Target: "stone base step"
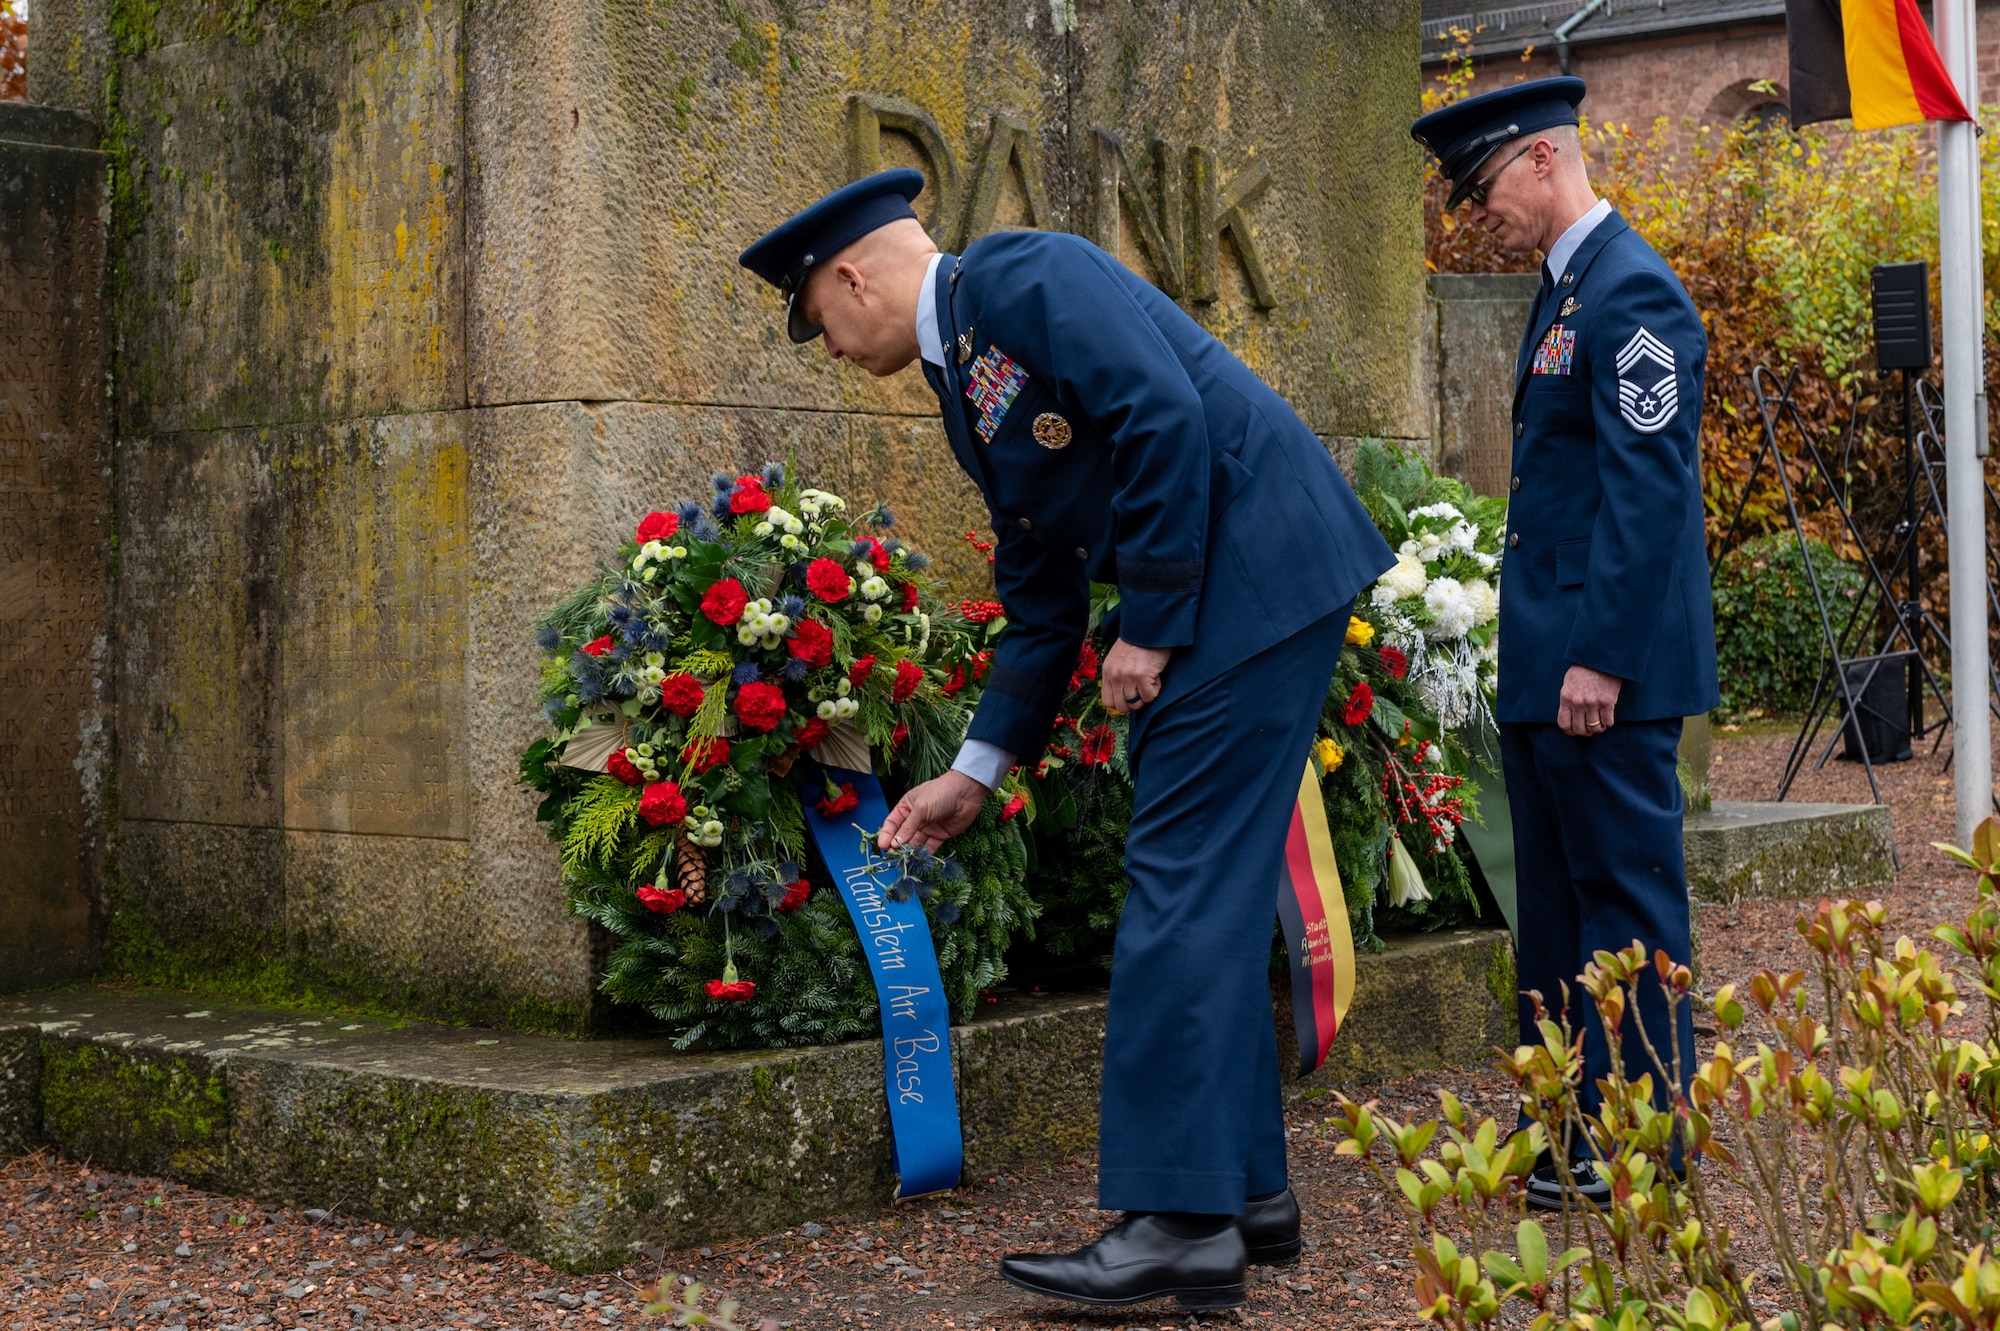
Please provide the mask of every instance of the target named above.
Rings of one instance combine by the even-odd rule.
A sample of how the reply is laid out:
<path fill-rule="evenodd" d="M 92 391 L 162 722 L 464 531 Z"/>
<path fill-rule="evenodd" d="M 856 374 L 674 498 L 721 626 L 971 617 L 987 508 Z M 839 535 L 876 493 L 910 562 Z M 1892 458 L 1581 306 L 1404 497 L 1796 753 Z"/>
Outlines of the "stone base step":
<path fill-rule="evenodd" d="M 1693 900 L 1725 904 L 1748 899 L 1789 899 L 1848 893 L 1891 880 L 1894 873 L 1890 811 L 1887 806 L 1777 802 L 1715 803 L 1707 810 L 1687 814 L 1684 831 L 1687 874 Z"/>
<path fill-rule="evenodd" d="M 663 1040 L 583 1041 L 293 1009 L 250 1008 L 156 990 L 89 987 L 0 999 L 0 1154 L 47 1144 L 110 1169 L 159 1175 L 277 1205 L 314 1206 L 437 1234 L 492 1235 L 569 1271 L 617 1266 L 638 1243 L 676 1247 L 767 1231 L 889 1200 L 893 1190 L 880 1042 L 761 1052 L 677 1053 Z M 1092 995 L 1009 997 L 988 1016 L 952 1032 L 969 1178 L 1065 1158 L 1095 1146 L 1105 998 Z M 1495 1045 L 1512 1045 L 1511 951 L 1501 931 L 1465 931 L 1392 942 L 1388 951 L 1359 959 L 1356 999 L 1324 1080 L 1484 1061 Z"/>

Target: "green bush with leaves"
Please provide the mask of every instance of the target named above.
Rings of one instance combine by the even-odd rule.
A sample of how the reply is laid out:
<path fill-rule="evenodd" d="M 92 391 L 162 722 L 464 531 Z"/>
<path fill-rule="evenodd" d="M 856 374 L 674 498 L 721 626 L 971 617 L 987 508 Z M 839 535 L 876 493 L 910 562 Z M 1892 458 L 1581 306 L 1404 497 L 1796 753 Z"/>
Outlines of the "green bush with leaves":
<path fill-rule="evenodd" d="M 1712 581 L 1722 709 L 1736 716 L 1755 709 L 1791 714 L 1807 707 L 1826 660 L 1819 608 L 1798 539 L 1787 531 L 1753 539 L 1724 556 Z M 1868 578 L 1859 564 L 1840 558 L 1830 547 L 1816 540 L 1805 543 L 1835 632 L 1843 631 L 1861 603 Z"/>
<path fill-rule="evenodd" d="M 1505 1137 L 1493 1118 L 1475 1120 L 1452 1094 L 1441 1093 L 1445 1119 L 1403 1124 L 1341 1096 L 1337 1152 L 1362 1158 L 1401 1207 L 1416 1237 L 1414 1290 L 1422 1317 L 1460 1330 L 1498 1323 L 1513 1302 L 1535 1330 L 1825 1331 L 1917 1326 L 1989 1331 L 2000 1324 L 2000 1261 L 1995 1252 L 2000 1151 L 2000 819 L 1979 827 L 1971 852 L 1938 847 L 1978 872 L 1977 902 L 1961 926 L 1934 930 L 1937 951 L 1892 934 L 1880 902 L 1825 901 L 1798 925 L 1811 953 L 1810 970 L 1757 972 L 1743 995 L 1727 984 L 1708 1001 L 1720 1037 L 1705 1060 L 1693 1049 L 1643 1047 L 1651 1072 L 1627 1079 L 1621 1037 L 1644 989 L 1664 991 L 1670 1010 L 1693 1000 L 1690 971 L 1640 947 L 1599 954 L 1580 979 L 1612 1046 L 1600 1113 L 1581 1112 L 1581 1034 L 1542 1012 L 1532 1039 L 1502 1060 L 1532 1124 Z M 1565 1236 L 1582 1238 L 1554 1257 L 1541 1224 L 1521 1218 L 1522 1182 L 1549 1141 L 1583 1140 L 1612 1197 L 1602 1212 L 1573 1197 Z M 1746 1252 L 1719 1205 L 1726 1191 L 1745 1198 L 1776 1261 L 1766 1265 Z M 1692 1083 L 1685 1098 L 1655 1094 L 1685 1067 Z M 1962 994 L 1984 997 L 1977 1017 Z"/>

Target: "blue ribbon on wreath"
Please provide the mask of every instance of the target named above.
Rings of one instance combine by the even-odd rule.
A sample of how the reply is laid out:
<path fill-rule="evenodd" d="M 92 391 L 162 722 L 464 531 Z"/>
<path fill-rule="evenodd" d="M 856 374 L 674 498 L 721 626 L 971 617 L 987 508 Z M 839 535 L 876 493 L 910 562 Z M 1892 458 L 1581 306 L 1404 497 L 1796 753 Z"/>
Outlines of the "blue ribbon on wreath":
<path fill-rule="evenodd" d="M 823 769 L 835 785 L 850 782 L 860 803 L 851 811 L 830 817 L 805 800 L 805 819 L 859 934 L 881 1009 L 886 1089 L 892 1132 L 892 1157 L 899 1175 L 897 1198 L 904 1199 L 956 1188 L 963 1170 L 963 1143 L 951 1061 L 950 1015 L 927 916 L 920 899 L 891 900 L 884 889 L 897 873 L 856 827 L 881 827 L 889 810 L 877 777 L 871 772 L 831 767 Z"/>

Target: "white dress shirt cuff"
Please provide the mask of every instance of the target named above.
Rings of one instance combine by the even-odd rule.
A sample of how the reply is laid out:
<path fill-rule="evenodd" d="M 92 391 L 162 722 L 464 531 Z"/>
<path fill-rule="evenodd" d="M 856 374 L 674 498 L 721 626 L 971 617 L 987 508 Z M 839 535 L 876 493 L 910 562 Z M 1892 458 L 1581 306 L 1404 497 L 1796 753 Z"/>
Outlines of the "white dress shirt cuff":
<path fill-rule="evenodd" d="M 1009 770 L 1016 764 L 1014 755 L 988 742 L 968 739 L 964 742 L 951 770 L 967 775 L 990 790 L 996 789 Z"/>

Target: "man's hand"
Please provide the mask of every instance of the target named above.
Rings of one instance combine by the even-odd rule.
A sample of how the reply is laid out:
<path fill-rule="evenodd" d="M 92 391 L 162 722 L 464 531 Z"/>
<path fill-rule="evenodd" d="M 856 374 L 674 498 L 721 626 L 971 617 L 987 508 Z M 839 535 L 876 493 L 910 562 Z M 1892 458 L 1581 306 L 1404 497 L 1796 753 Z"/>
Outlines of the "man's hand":
<path fill-rule="evenodd" d="M 1100 697 L 1105 708 L 1117 712 L 1135 712 L 1155 698 L 1161 690 L 1163 673 L 1172 654 L 1172 649 L 1154 649 L 1135 646 L 1119 639 L 1107 654 L 1102 664 L 1100 676 Z"/>
<path fill-rule="evenodd" d="M 1566 673 L 1560 694 L 1558 724 L 1564 733 L 1574 736 L 1587 737 L 1599 734 L 1613 725 L 1615 706 L 1623 683 L 1619 677 L 1579 665 L 1572 665 Z"/>
<path fill-rule="evenodd" d="M 906 845 L 936 850 L 945 841 L 965 830 L 971 824 L 990 794 L 986 786 L 961 772 L 949 771 L 908 791 L 889 814 L 878 835 L 878 846 L 885 850 Z"/>

